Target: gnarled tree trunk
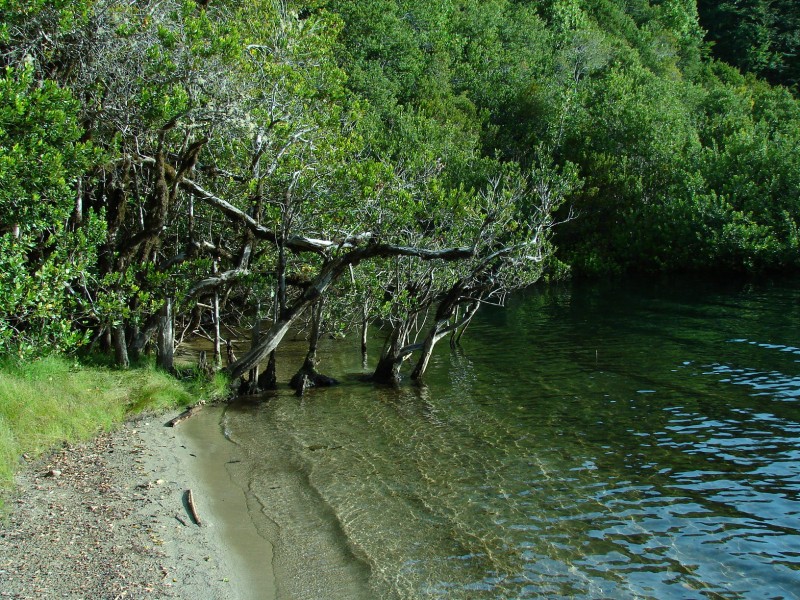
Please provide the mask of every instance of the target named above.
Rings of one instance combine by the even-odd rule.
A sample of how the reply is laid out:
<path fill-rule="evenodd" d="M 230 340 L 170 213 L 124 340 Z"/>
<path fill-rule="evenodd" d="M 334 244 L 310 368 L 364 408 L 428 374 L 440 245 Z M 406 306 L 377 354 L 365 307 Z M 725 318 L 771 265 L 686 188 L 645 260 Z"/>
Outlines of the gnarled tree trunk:
<path fill-rule="evenodd" d="M 261 332 L 261 325 L 260 304 L 258 301 L 255 306 L 254 317 L 254 321 L 251 330 L 251 349 L 256 348 L 260 340 Z M 261 384 L 259 374 L 259 365 L 257 364 L 249 370 L 247 393 L 252 394 L 258 394 L 261 390 Z"/>
<path fill-rule="evenodd" d="M 409 332 L 411 326 L 410 321 L 405 321 L 394 328 L 382 353 L 372 377 L 373 381 L 386 384 L 396 385 L 401 381 L 400 370 L 404 361 L 416 350 L 422 348 L 421 344 L 406 345 L 408 340 Z"/>
<path fill-rule="evenodd" d="M 272 351 L 269 356 L 267 366 L 263 373 L 259 375 L 257 380 L 259 389 L 262 391 L 277 389 L 276 356 L 275 351 Z"/>
<path fill-rule="evenodd" d="M 309 341 L 309 348 L 303 364 L 299 371 L 293 376 L 290 382 L 290 386 L 294 389 L 297 396 L 302 396 L 307 388 L 314 387 L 327 387 L 339 383 L 333 378 L 319 373 L 316 369 L 318 362 L 317 355 L 318 343 L 321 337 L 324 306 L 324 300 L 322 299 L 312 307 L 312 326 Z"/>
<path fill-rule="evenodd" d="M 291 327 L 307 308 L 319 299 L 342 275 L 351 265 L 355 266 L 364 260 L 381 256 L 393 256 L 398 255 L 415 256 L 423 260 L 458 260 L 472 256 L 472 248 L 451 248 L 433 251 L 424 249 L 380 244 L 368 244 L 350 250 L 334 259 L 329 260 L 303 292 L 284 312 L 268 330 L 259 344 L 226 370 L 232 381 L 236 381 L 246 372 L 275 350 Z"/>

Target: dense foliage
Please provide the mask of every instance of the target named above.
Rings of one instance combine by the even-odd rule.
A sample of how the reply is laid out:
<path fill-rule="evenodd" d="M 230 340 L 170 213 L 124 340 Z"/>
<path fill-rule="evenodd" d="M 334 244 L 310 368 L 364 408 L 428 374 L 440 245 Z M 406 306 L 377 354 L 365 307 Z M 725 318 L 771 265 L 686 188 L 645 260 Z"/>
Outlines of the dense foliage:
<path fill-rule="evenodd" d="M 312 333 L 304 374 L 314 376 L 317 337 L 380 320 L 390 334 L 375 376 L 395 380 L 404 358 L 420 352 L 414 376 L 422 376 L 435 341 L 464 327 L 482 302 L 501 302 L 507 293 L 547 275 L 690 269 L 753 271 L 798 268 L 800 197 L 800 105 L 792 94 L 709 57 L 696 3 L 690 0 L 443 0 L 333 0 L 229 2 L 77 0 L 0 2 L 0 239 L 1 351 L 22 356 L 94 344 L 115 350 L 120 364 L 144 349 L 173 317 L 179 333 L 203 332 L 215 341 L 217 361 L 226 326 L 255 326 L 251 350 L 227 367 L 236 380 L 266 359 L 290 328 L 307 319 Z M 793 40 L 783 31 L 768 50 L 786 61 L 752 57 L 737 65 L 791 84 Z M 715 21 L 718 56 L 728 60 L 722 41 L 723 21 Z"/>
<path fill-rule="evenodd" d="M 708 41 L 713 43 L 712 51 L 718 58 L 743 70 L 767 78 L 770 82 L 797 88 L 800 78 L 800 5 L 793 0 L 697 0 L 701 25 L 708 31 Z"/>

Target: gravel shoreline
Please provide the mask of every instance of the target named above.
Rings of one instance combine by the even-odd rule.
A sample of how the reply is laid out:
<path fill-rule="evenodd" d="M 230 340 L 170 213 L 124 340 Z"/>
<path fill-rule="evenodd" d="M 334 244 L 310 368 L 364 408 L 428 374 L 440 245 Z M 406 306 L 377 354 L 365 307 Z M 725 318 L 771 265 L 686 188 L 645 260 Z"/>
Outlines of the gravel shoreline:
<path fill-rule="evenodd" d="M 187 461 L 193 460 L 174 430 L 163 426 L 173 415 L 159 415 L 128 422 L 114 432 L 101 435 L 88 443 L 64 447 L 23 467 L 16 479 L 17 489 L 6 497 L 6 515 L 0 522 L 0 598 L 32 599 L 125 598 L 176 598 L 231 599 L 239 597 L 236 568 L 221 540 L 211 527 L 195 525 L 186 505 L 186 491 L 199 484 Z M 202 503 L 198 508 L 202 520 Z"/>

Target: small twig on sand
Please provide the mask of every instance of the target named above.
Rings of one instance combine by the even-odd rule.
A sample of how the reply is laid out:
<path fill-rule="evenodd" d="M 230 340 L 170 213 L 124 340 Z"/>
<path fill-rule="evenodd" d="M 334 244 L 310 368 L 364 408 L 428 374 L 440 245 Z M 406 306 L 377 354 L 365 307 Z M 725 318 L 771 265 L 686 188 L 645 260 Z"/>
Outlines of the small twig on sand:
<path fill-rule="evenodd" d="M 202 409 L 203 405 L 202 403 L 190 408 L 171 420 L 166 423 L 167 426 L 174 427 L 192 416 Z"/>
<path fill-rule="evenodd" d="M 186 493 L 186 498 L 188 507 L 193 520 L 198 526 L 202 526 L 202 522 L 198 515 L 195 504 L 192 490 L 190 488 Z"/>

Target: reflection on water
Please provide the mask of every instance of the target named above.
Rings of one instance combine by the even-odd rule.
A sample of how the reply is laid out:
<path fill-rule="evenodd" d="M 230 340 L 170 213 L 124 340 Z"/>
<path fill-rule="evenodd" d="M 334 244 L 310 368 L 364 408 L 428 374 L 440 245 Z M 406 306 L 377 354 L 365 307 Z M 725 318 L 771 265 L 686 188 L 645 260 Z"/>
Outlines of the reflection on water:
<path fill-rule="evenodd" d="M 361 367 L 357 347 L 339 344 L 326 349 L 323 368 L 345 380 L 340 387 L 308 394 L 302 401 L 283 391 L 264 403 L 230 407 L 223 418 L 226 432 L 245 458 L 230 469 L 249 494 L 251 509 L 264 533 L 274 540 L 282 598 L 758 598 L 795 597 L 800 583 L 800 284 L 733 290 L 674 285 L 551 289 L 520 296 L 506 311 L 486 311 L 470 329 L 462 350 L 451 354 L 445 343 L 435 357 L 425 388 L 410 384 L 394 391 L 358 382 Z M 300 363 L 284 359 L 285 376 Z"/>

